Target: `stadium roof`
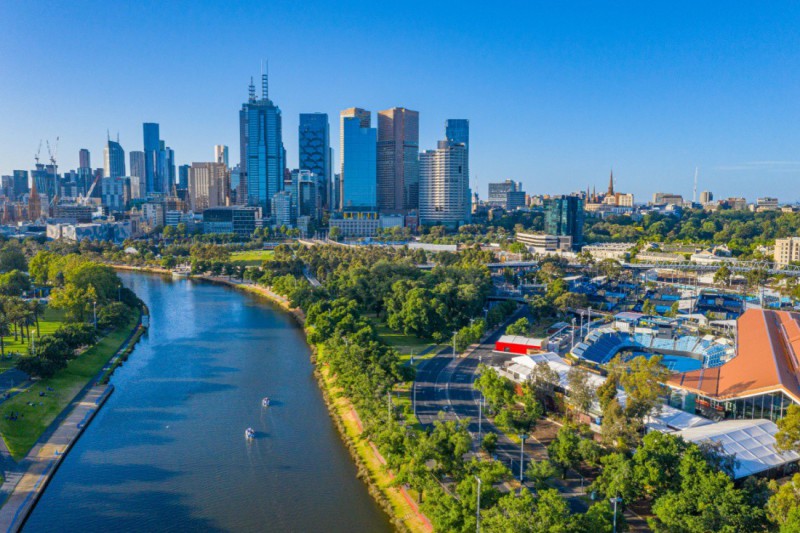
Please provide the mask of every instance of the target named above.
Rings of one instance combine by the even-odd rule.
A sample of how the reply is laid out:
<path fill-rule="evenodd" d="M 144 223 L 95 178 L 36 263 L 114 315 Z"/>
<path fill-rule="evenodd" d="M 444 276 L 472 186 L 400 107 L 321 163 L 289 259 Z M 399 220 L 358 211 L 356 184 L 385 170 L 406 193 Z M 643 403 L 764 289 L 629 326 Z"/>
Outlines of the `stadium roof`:
<path fill-rule="evenodd" d="M 668 385 L 720 400 L 734 399 L 773 392 L 783 392 L 800 404 L 800 365 L 797 360 L 800 355 L 800 313 L 759 309 L 749 309 L 738 319 L 736 351 L 737 355 L 725 364 L 715 368 L 708 368 L 672 375 Z"/>
<path fill-rule="evenodd" d="M 780 453 L 775 450 L 775 435 L 778 430 L 776 423 L 763 419 L 753 420 L 729 420 L 716 423 L 692 428 L 675 433 L 690 442 L 699 443 L 708 440 L 721 443 L 726 454 L 734 455 L 738 463 L 734 472 L 734 478 L 737 479 L 762 472 L 800 459 L 800 454 L 793 451 Z"/>

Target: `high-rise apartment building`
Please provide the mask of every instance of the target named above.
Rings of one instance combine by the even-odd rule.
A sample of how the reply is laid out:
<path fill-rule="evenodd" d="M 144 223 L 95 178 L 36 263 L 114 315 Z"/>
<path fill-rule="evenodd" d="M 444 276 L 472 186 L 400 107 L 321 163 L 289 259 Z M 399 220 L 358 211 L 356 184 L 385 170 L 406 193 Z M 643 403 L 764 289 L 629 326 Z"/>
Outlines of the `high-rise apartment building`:
<path fill-rule="evenodd" d="M 706 205 L 706 204 L 710 204 L 713 200 L 713 193 L 709 191 L 701 191 L 699 199 L 701 204 Z"/>
<path fill-rule="evenodd" d="M 447 119 L 445 122 L 445 136 L 446 140 L 456 143 L 462 144 L 466 147 L 467 153 L 467 165 L 466 174 L 469 179 L 469 150 L 470 146 L 469 131 L 469 119 Z"/>
<path fill-rule="evenodd" d="M 776 239 L 775 243 L 773 260 L 778 268 L 786 266 L 794 262 L 800 262 L 800 237 L 791 237 Z"/>
<path fill-rule="evenodd" d="M 377 192 L 378 208 L 381 212 L 394 213 L 418 209 L 419 204 L 419 113 L 400 107 L 378 112 L 377 163 Z"/>
<path fill-rule="evenodd" d="M 371 115 L 369 111 L 358 108 L 347 108 L 340 113 L 341 170 L 340 175 L 341 199 L 342 209 L 367 211 L 376 209 L 377 205 L 377 151 L 377 130 L 371 127 Z"/>
<path fill-rule="evenodd" d="M 109 139 L 105 148 L 104 149 L 104 167 L 105 175 L 113 178 L 125 176 L 125 153 L 119 142 L 112 141 Z"/>
<path fill-rule="evenodd" d="M 583 240 L 584 210 L 584 201 L 580 196 L 572 195 L 562 195 L 544 199 L 544 232 L 549 235 L 562 236 L 567 236 L 571 237 L 573 247 L 581 244 Z"/>
<path fill-rule="evenodd" d="M 160 139 L 159 124 L 155 123 L 143 123 L 143 140 L 145 163 L 145 181 L 147 193 L 162 192 L 162 187 L 158 175 L 158 160 L 160 148 Z"/>
<path fill-rule="evenodd" d="M 189 174 L 190 165 L 185 164 L 178 167 L 178 179 L 177 188 L 180 190 L 188 190 Z"/>
<path fill-rule="evenodd" d="M 261 207 L 265 215 L 270 214 L 270 201 L 275 194 L 283 189 L 285 162 L 285 152 L 282 140 L 282 121 L 280 109 L 268 97 L 268 78 L 265 73 L 262 77 L 262 94 L 260 99 L 256 99 L 255 88 L 251 80 L 248 102 L 242 105 L 240 112 L 240 176 L 245 176 L 247 201 L 248 205 Z"/>
<path fill-rule="evenodd" d="M 228 169 L 221 163 L 211 162 L 213 163 L 193 163 L 189 169 L 188 184 L 188 195 L 190 206 L 195 211 L 201 211 L 209 208 L 229 205 L 228 204 L 230 186 Z"/>
<path fill-rule="evenodd" d="M 130 178 L 121 176 L 115 176 L 113 177 L 104 177 L 101 181 L 101 195 L 103 205 L 112 211 L 124 211 L 131 196 L 131 191 Z"/>
<path fill-rule="evenodd" d="M 298 131 L 299 163 L 299 169 L 309 171 L 317 176 L 318 182 L 317 195 L 322 206 L 327 209 L 331 209 L 333 205 L 329 192 L 331 187 L 332 173 L 332 151 L 330 145 L 330 133 L 328 117 L 327 113 L 301 113 Z"/>
<path fill-rule="evenodd" d="M 227 167 L 229 167 L 229 150 L 227 145 L 215 145 L 214 150 L 214 161 L 217 163 L 223 163 Z"/>
<path fill-rule="evenodd" d="M 424 151 L 420 154 L 419 211 L 420 223 L 424 225 L 445 225 L 451 227 L 456 227 L 469 221 L 471 213 L 467 170 L 468 166 L 468 153 L 465 145 L 447 140 L 439 141 L 437 149 Z"/>

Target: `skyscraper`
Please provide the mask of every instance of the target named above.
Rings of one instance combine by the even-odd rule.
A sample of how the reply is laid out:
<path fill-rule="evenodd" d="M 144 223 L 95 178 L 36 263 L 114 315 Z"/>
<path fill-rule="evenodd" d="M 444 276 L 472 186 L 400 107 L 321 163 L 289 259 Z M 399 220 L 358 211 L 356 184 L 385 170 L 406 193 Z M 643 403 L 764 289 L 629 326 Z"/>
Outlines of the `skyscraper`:
<path fill-rule="evenodd" d="M 584 205 L 583 199 L 575 195 L 566 196 L 562 195 L 544 199 L 544 230 L 546 234 L 560 236 L 568 236 L 572 238 L 572 245 L 575 246 L 583 242 Z"/>
<path fill-rule="evenodd" d="M 229 150 L 227 145 L 215 145 L 214 150 L 214 162 L 219 163 L 225 164 L 226 168 L 229 167 Z"/>
<path fill-rule="evenodd" d="M 160 149 L 160 141 L 159 124 L 155 123 L 143 123 L 143 133 L 145 161 L 145 181 L 147 193 L 160 192 L 157 173 L 158 173 L 158 153 Z"/>
<path fill-rule="evenodd" d="M 442 225 L 456 227 L 469 221 L 470 215 L 470 204 L 468 178 L 466 171 L 468 162 L 467 148 L 464 144 L 447 140 L 439 141 L 437 150 L 426 150 L 420 154 L 420 176 L 419 205 L 420 223 L 424 225 Z"/>
<path fill-rule="evenodd" d="M 377 130 L 371 127 L 371 115 L 369 111 L 358 108 L 348 108 L 340 113 L 341 170 L 340 175 L 341 201 L 343 210 L 375 210 L 377 206 L 377 151 Z"/>
<path fill-rule="evenodd" d="M 380 112 L 378 117 L 377 160 L 377 193 L 379 210 L 385 212 L 399 212 L 417 209 L 419 204 L 419 113 L 403 108 L 394 108 Z"/>
<path fill-rule="evenodd" d="M 445 122 L 445 134 L 447 140 L 456 143 L 464 144 L 468 152 L 469 150 L 469 119 L 447 119 Z"/>
<path fill-rule="evenodd" d="M 299 159 L 299 169 L 309 171 L 316 175 L 319 183 L 317 193 L 321 204 L 325 209 L 330 209 L 332 205 L 332 199 L 328 197 L 332 176 L 332 161 L 330 145 L 330 136 L 328 115 L 324 113 L 301 113 L 298 131 Z"/>
<path fill-rule="evenodd" d="M 83 148 L 79 150 L 79 168 L 91 168 L 90 153 L 88 149 Z"/>
<path fill-rule="evenodd" d="M 174 158 L 174 151 L 166 145 L 164 141 L 160 139 L 157 161 L 156 186 L 155 192 L 166 194 L 171 194 L 176 184 L 176 168 Z"/>
<path fill-rule="evenodd" d="M 188 189 L 189 171 L 190 165 L 185 164 L 178 167 L 178 179 L 177 188 L 180 190 L 184 190 Z"/>
<path fill-rule="evenodd" d="M 229 175 L 227 167 L 222 163 L 193 163 L 189 170 L 188 189 L 188 195 L 191 208 L 196 211 L 201 211 L 209 208 L 229 205 L 228 201 L 230 192 Z"/>
<path fill-rule="evenodd" d="M 260 99 L 256 99 L 255 88 L 251 80 L 248 102 L 242 105 L 240 112 L 240 177 L 244 172 L 248 205 L 261 207 L 265 215 L 270 213 L 270 201 L 275 194 L 283 189 L 285 162 L 285 152 L 282 141 L 282 121 L 280 109 L 268 98 L 268 74 L 262 74 L 262 95 Z"/>
<path fill-rule="evenodd" d="M 106 147 L 104 149 L 104 172 L 107 177 L 115 178 L 125 176 L 125 153 L 119 142 L 112 141 L 108 138 Z"/>
<path fill-rule="evenodd" d="M 28 171 L 24 170 L 14 170 L 12 179 L 13 185 L 14 195 L 16 199 L 19 199 L 30 190 Z"/>

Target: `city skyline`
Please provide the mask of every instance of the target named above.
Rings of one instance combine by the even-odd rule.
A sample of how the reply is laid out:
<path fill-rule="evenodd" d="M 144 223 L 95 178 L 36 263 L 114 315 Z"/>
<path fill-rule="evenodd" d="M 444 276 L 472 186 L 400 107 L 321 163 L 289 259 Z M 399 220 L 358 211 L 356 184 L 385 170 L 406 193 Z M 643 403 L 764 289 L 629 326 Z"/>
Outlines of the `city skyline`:
<path fill-rule="evenodd" d="M 787 127 L 800 113 L 800 106 L 790 96 L 797 83 L 795 48 L 799 9 L 787 4 L 772 4 L 734 13 L 682 4 L 642 9 L 579 4 L 581 9 L 536 6 L 516 9 L 513 23 L 499 13 L 452 14 L 439 7 L 407 14 L 395 21 L 388 7 L 359 5 L 374 22 L 368 29 L 346 20 L 351 11 L 318 2 L 310 20 L 293 16 L 300 8 L 283 3 L 269 7 L 284 23 L 275 34 L 248 44 L 238 35 L 222 48 L 229 30 L 206 43 L 193 41 L 191 48 L 168 40 L 158 51 L 173 59 L 186 54 L 187 61 L 163 61 L 143 67 L 156 52 L 154 44 L 123 65 L 115 64 L 102 84 L 87 84 L 71 66 L 80 57 L 95 58 L 102 69 L 130 38 L 140 42 L 158 29 L 135 24 L 94 27 L 95 37 L 109 43 L 102 55 L 91 43 L 73 42 L 48 33 L 32 47 L 23 30 L 36 23 L 89 24 L 114 6 L 53 6 L 44 13 L 33 4 L 6 4 L 2 13 L 20 22 L 0 37 L 0 70 L 23 73 L 33 65 L 58 81 L 55 89 L 35 83 L 36 77 L 14 77 L 0 89 L 0 112 L 13 127 L 0 131 L 0 173 L 10 175 L 14 169 L 30 170 L 39 140 L 60 138 L 60 168 L 78 168 L 78 149 L 89 147 L 99 162 L 106 130 L 118 132 L 125 152 L 140 150 L 141 123 L 158 122 L 181 164 L 210 160 L 209 152 L 216 143 L 236 147 L 237 123 L 234 113 L 246 96 L 242 89 L 262 58 L 269 58 L 274 97 L 283 111 L 285 132 L 297 131 L 300 113 L 323 112 L 332 117 L 354 105 L 376 110 L 402 106 L 420 111 L 420 150 L 434 149 L 446 118 L 468 117 L 472 128 L 471 185 L 485 198 L 487 183 L 511 179 L 522 182 L 528 192 L 558 194 L 603 185 L 609 169 L 613 167 L 619 189 L 645 199 L 669 182 L 672 192 L 691 197 L 695 167 L 699 167 L 699 190 L 712 190 L 716 197 L 773 195 L 784 201 L 797 201 L 788 188 L 800 175 L 800 162 L 794 156 L 798 135 Z M 232 9 L 200 3 L 187 26 L 172 29 L 191 36 L 210 23 L 245 30 L 267 14 L 255 4 Z M 336 39 L 324 54 L 309 54 L 309 45 L 290 38 L 303 24 L 322 24 L 321 40 Z M 381 39 L 383 32 L 412 17 L 429 22 L 397 29 L 379 50 L 363 52 L 356 44 Z M 200 64 L 215 64 L 216 78 L 186 91 L 190 74 Z M 383 56 L 407 44 L 421 53 L 400 57 L 398 65 L 382 65 Z M 326 83 L 311 84 L 295 70 L 300 56 Z M 285 139 L 288 168 L 297 168 L 297 145 Z M 132 22 L 146 16 L 147 6 L 125 8 Z M 345 58 L 364 59 L 358 71 L 349 68 Z M 334 170 L 341 160 L 334 133 Z M 173 4 L 164 9 L 176 13 L 184 8 Z M 718 22 L 710 27 L 705 22 L 710 15 Z M 342 23 L 350 32 L 335 33 Z M 156 84 L 164 78 L 178 82 Z"/>

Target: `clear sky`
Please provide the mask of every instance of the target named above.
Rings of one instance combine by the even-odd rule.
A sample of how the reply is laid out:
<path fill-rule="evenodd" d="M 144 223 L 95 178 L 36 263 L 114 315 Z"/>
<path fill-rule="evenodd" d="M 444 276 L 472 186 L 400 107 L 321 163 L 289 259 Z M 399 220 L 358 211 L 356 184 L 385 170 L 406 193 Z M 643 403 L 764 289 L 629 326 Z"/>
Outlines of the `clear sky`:
<path fill-rule="evenodd" d="M 261 59 L 269 59 L 270 95 L 283 111 L 284 139 L 290 168 L 297 164 L 297 126 L 299 112 L 327 111 L 331 119 L 332 144 L 338 153 L 338 111 L 356 105 L 374 111 L 400 105 L 420 111 L 420 149 L 434 148 L 447 118 L 470 118 L 472 185 L 485 197 L 487 182 L 509 178 L 521 180 L 529 193 L 564 193 L 594 185 L 604 190 L 613 167 L 618 190 L 632 192 L 643 202 L 656 190 L 691 195 L 695 167 L 699 167 L 699 190 L 712 190 L 716 197 L 774 195 L 785 201 L 800 201 L 800 93 L 800 5 L 796 2 L 506 2 L 256 1 L 250 2 L 164 1 L 154 2 L 0 0 L 0 174 L 31 168 L 39 140 L 60 138 L 60 168 L 76 168 L 79 147 L 91 149 L 93 166 L 102 166 L 102 149 L 107 130 L 118 136 L 126 152 L 142 149 L 142 121 L 157 121 L 179 164 L 213 159 L 213 144 L 229 144 L 232 164 L 238 161 L 238 109 L 246 98 L 250 75 L 258 78 Z"/>

